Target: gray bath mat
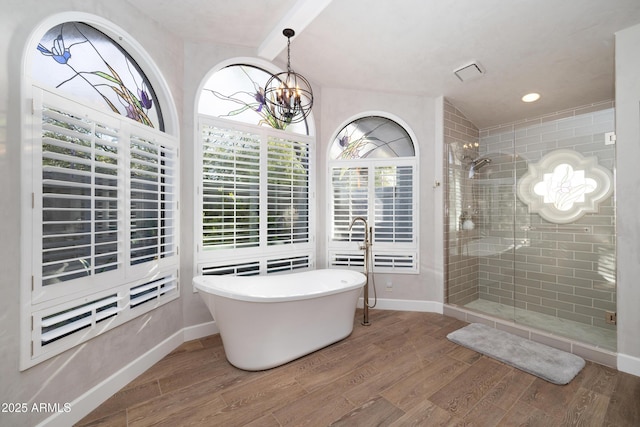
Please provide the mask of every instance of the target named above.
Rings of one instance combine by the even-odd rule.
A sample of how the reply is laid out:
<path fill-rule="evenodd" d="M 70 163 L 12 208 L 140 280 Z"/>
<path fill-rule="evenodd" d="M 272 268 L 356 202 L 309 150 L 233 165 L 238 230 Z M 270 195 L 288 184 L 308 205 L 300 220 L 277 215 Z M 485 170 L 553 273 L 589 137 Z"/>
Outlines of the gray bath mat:
<path fill-rule="evenodd" d="M 510 365 L 519 369 L 537 376 L 555 384 L 568 384 L 585 365 L 585 360 L 575 355 L 538 343 L 525 339 L 507 332 L 495 329 L 480 323 L 473 323 L 447 335 L 449 340 Z"/>

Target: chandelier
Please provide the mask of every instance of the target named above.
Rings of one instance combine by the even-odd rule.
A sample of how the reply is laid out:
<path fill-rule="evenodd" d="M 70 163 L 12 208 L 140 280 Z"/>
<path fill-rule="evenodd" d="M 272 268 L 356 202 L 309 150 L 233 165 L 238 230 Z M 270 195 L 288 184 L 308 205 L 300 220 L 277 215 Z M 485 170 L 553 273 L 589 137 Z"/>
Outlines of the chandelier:
<path fill-rule="evenodd" d="M 265 106 L 269 113 L 279 121 L 285 124 L 295 123 L 303 121 L 310 113 L 313 103 L 313 95 L 311 86 L 307 79 L 292 70 L 290 64 L 290 40 L 295 34 L 294 30 L 290 29 L 283 29 L 283 35 L 288 38 L 287 45 L 287 71 L 273 75 L 267 82 L 265 86 Z"/>

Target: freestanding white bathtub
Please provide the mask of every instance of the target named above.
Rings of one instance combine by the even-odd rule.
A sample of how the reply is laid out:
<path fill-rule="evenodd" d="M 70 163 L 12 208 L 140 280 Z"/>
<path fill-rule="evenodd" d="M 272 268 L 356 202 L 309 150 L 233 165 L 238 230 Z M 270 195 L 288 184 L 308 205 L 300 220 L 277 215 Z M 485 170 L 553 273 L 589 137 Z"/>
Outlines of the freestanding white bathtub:
<path fill-rule="evenodd" d="M 364 274 L 350 270 L 334 269 L 322 269 L 279 275 L 257 276 L 197 276 L 192 280 L 213 315 L 220 332 L 227 359 L 233 365 L 241 369 L 253 371 L 276 367 L 338 341 L 350 335 L 353 329 L 356 303 L 366 279 Z"/>

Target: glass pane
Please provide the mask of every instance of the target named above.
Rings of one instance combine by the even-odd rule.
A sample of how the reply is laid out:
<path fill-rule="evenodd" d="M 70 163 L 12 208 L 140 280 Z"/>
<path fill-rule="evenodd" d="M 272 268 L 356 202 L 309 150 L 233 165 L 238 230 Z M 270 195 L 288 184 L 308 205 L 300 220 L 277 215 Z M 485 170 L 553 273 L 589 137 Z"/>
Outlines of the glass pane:
<path fill-rule="evenodd" d="M 371 116 L 358 119 L 345 126 L 337 135 L 330 148 L 330 159 L 381 158 L 410 157 L 416 156 L 412 140 L 404 128 L 393 121 L 383 117 Z"/>
<path fill-rule="evenodd" d="M 68 22 L 53 27 L 41 39 L 33 58 L 33 76 L 38 81 L 65 91 L 103 109 L 107 109 L 162 131 L 164 127 L 162 116 L 155 92 L 140 67 L 124 49 L 105 34 L 86 24 L 79 22 Z"/>
<path fill-rule="evenodd" d="M 286 124 L 273 118 L 264 107 L 264 86 L 273 75 L 266 71 L 250 65 L 233 65 L 224 68 L 213 74 L 205 84 L 200 96 L 198 109 L 199 113 L 215 117 L 224 118 L 240 122 L 271 127 L 305 135 L 309 135 L 309 127 L 306 119 L 299 123 Z"/>

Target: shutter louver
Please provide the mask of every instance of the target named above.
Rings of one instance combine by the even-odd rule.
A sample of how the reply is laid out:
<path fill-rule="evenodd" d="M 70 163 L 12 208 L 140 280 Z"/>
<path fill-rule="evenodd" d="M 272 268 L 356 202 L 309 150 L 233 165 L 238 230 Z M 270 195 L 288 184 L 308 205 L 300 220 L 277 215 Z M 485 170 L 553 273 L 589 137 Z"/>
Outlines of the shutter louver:
<path fill-rule="evenodd" d="M 312 265 L 310 258 L 307 254 L 302 256 L 269 260 L 267 262 L 267 274 L 279 273 L 284 272 L 289 272 L 300 269 L 306 269 L 311 267 Z"/>
<path fill-rule="evenodd" d="M 213 265 L 202 268 L 202 275 L 226 275 L 249 276 L 260 275 L 260 262 L 249 262 L 247 263 L 227 265 Z"/>
<path fill-rule="evenodd" d="M 99 322 L 115 315 L 120 311 L 118 304 L 119 298 L 117 293 L 109 296 L 77 306 L 59 313 L 42 318 L 40 323 L 41 327 L 41 345 L 45 346 L 80 330 L 87 328 L 92 327 Z"/>
<path fill-rule="evenodd" d="M 176 278 L 172 276 L 168 276 L 145 284 L 133 287 L 129 291 L 129 299 L 130 307 L 133 308 L 150 301 L 156 300 L 161 296 L 174 290 L 177 290 Z"/>

